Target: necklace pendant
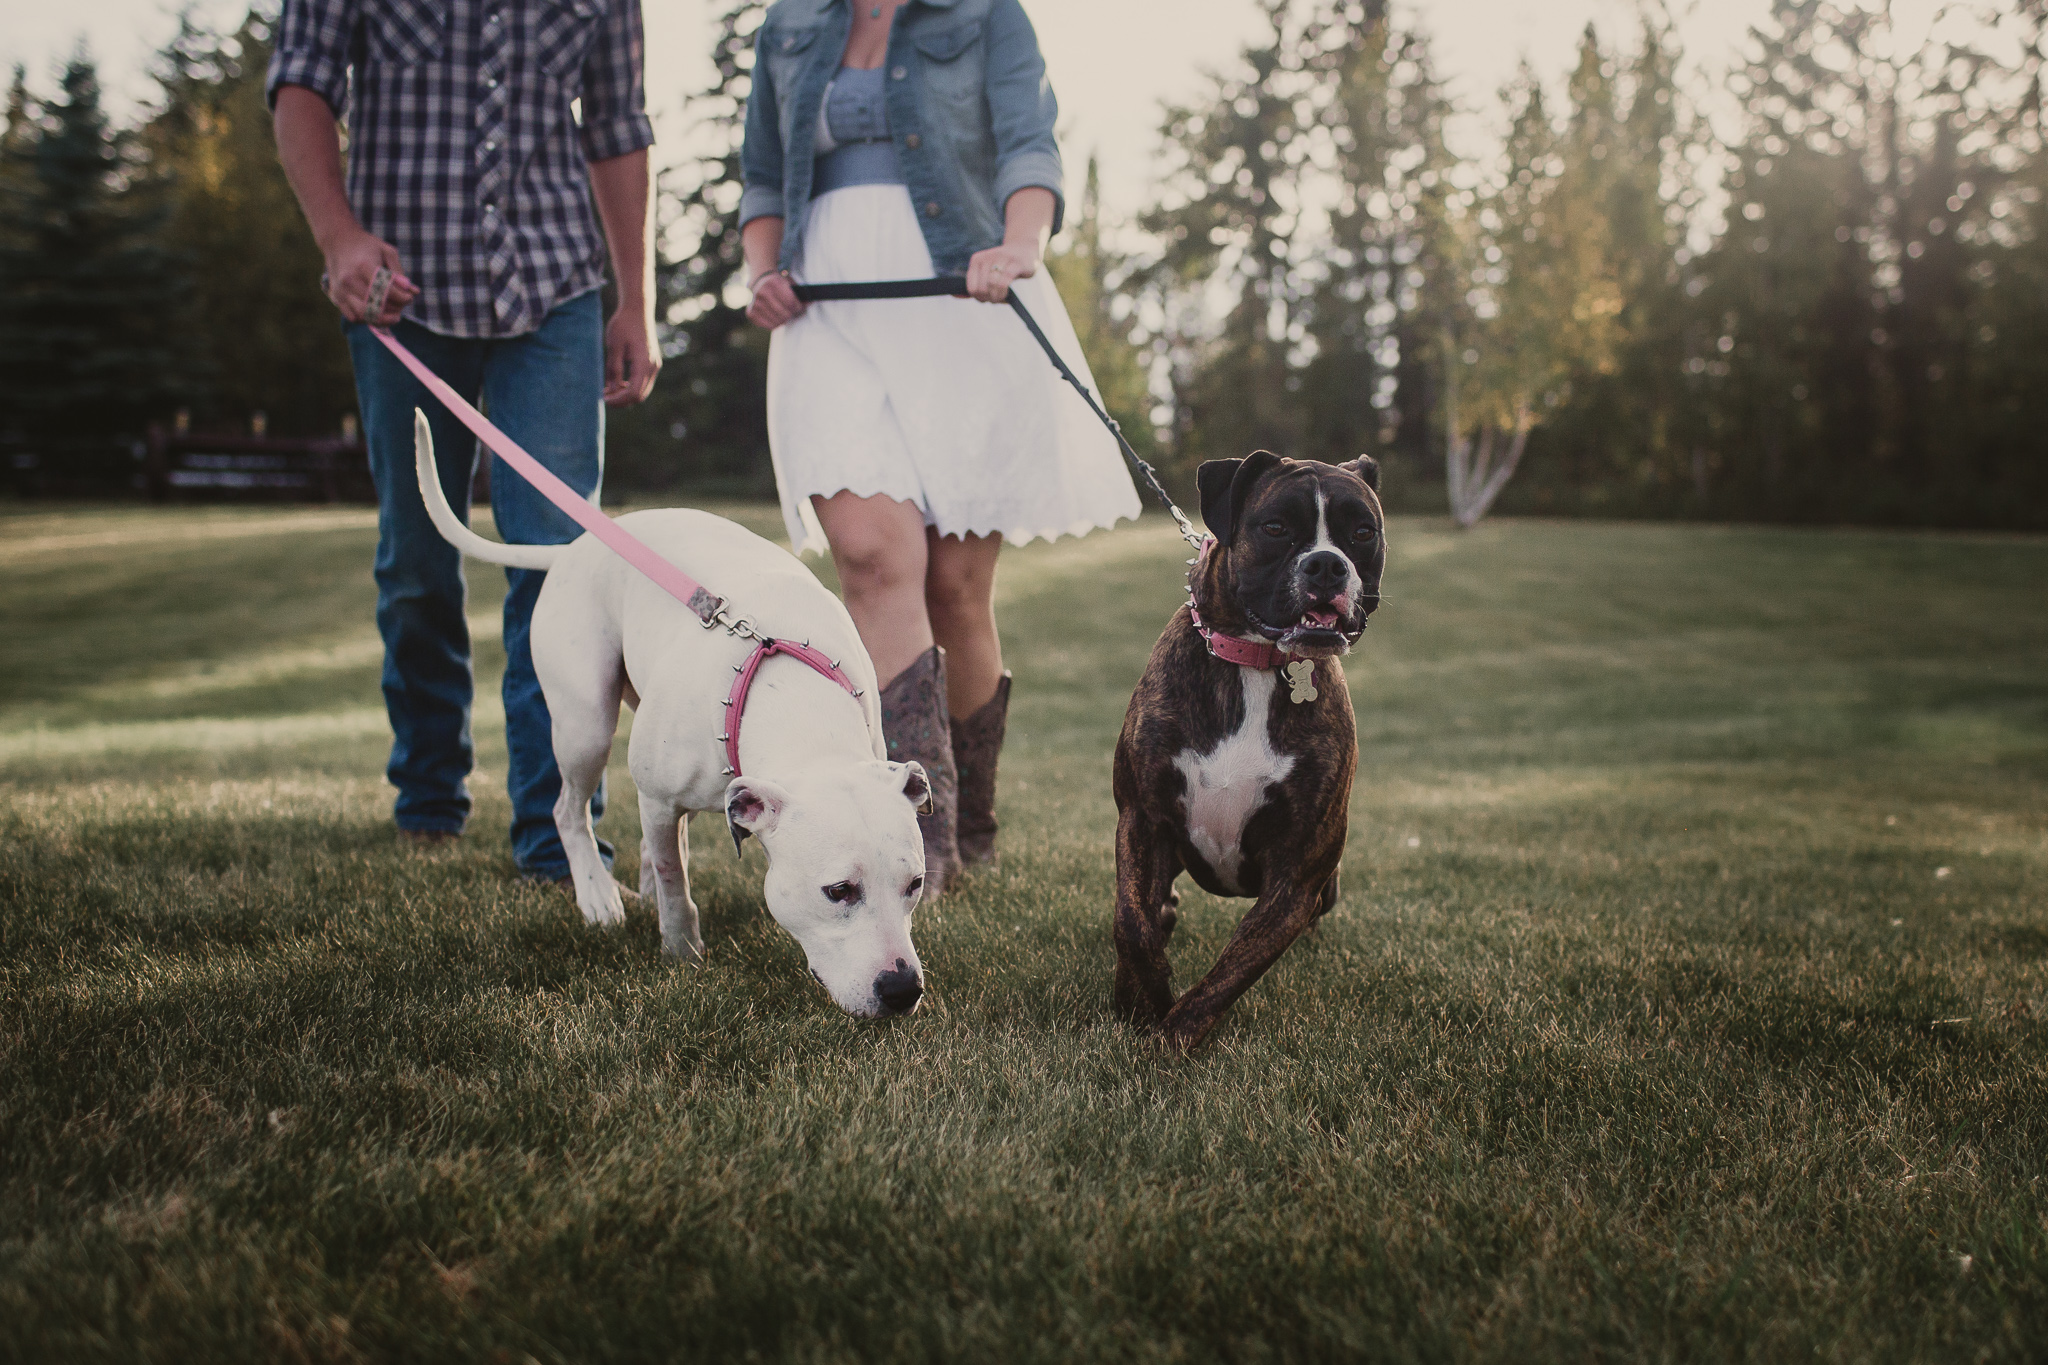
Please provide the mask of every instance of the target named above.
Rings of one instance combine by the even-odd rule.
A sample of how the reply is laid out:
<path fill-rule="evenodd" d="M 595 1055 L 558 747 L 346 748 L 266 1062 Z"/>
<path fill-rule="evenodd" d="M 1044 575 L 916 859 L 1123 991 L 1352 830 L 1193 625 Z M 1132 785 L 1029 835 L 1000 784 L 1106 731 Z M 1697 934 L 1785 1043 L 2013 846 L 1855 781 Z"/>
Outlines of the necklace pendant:
<path fill-rule="evenodd" d="M 871 19 L 880 19 L 882 12 L 881 7 L 878 5 L 869 10 Z"/>

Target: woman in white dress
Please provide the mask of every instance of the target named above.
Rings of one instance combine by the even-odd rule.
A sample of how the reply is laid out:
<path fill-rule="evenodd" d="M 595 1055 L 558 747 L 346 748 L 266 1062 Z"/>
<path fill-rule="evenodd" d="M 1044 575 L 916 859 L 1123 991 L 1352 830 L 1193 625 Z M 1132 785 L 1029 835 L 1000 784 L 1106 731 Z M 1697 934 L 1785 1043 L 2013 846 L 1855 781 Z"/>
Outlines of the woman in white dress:
<path fill-rule="evenodd" d="M 830 546 L 849 610 L 883 680 L 884 726 L 892 757 L 922 762 L 932 777 L 936 811 L 924 821 L 928 886 L 941 889 L 957 863 L 994 859 L 994 779 L 1010 691 L 991 601 L 1000 544 L 1083 533 L 1138 514 L 1138 498 L 1112 438 L 1061 380 L 1021 323 L 1003 303 L 1015 288 L 1074 371 L 1092 384 L 1072 326 L 1041 262 L 1062 212 L 1054 101 L 1030 23 L 1014 0 L 778 0 L 758 32 L 743 159 L 742 229 L 755 323 L 773 330 L 768 373 L 769 437 L 791 543 L 801 552 Z M 972 301 L 943 298 L 799 303 L 792 284 L 929 278 L 964 273 Z"/>

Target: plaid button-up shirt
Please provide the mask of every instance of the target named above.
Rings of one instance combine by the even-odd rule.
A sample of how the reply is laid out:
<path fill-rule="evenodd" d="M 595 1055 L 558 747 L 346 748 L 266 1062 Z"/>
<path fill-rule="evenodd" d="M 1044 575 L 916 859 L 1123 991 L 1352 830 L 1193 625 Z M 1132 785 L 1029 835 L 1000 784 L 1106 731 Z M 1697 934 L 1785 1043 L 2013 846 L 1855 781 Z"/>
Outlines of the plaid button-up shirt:
<path fill-rule="evenodd" d="M 588 163 L 631 153 L 654 141 L 644 102 L 640 0 L 285 0 L 266 86 L 273 104 L 279 85 L 305 86 L 348 121 L 348 198 L 365 229 L 392 244 L 421 293 L 405 316 L 435 331 L 461 337 L 508 337 L 536 330 L 553 306 L 602 284 L 607 252 L 592 203 Z"/>

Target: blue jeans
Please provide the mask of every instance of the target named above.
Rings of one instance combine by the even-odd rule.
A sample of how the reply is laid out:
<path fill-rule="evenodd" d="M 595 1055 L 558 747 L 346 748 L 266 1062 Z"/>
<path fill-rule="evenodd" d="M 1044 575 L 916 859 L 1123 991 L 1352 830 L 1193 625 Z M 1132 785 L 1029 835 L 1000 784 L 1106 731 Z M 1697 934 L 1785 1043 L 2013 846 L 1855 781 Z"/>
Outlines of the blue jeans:
<path fill-rule="evenodd" d="M 470 719 L 473 683 L 461 556 L 432 525 L 417 487 L 413 429 L 415 407 L 429 418 L 443 489 L 466 522 L 479 443 L 360 323 L 346 329 L 379 509 L 377 621 L 385 648 L 383 690 L 394 738 L 386 777 L 399 790 L 393 813 L 400 830 L 460 832 L 472 807 L 466 779 L 474 763 Z M 600 293 L 593 291 L 555 307 L 537 331 L 514 338 L 487 340 L 448 337 L 404 321 L 393 330 L 396 338 L 470 402 L 479 400 L 498 426 L 574 489 L 595 498 L 603 472 L 603 319 Z M 552 748 L 551 721 L 532 663 L 529 621 L 546 573 L 510 568 L 503 612 L 504 678 L 513 854 L 523 875 L 554 880 L 570 871 L 552 815 L 561 783 Z M 491 501 L 499 535 L 508 542 L 554 544 L 572 541 L 581 530 L 500 460 L 492 468 Z M 593 820 L 604 813 L 602 784 L 591 804 Z M 608 865 L 613 849 L 599 841 Z"/>

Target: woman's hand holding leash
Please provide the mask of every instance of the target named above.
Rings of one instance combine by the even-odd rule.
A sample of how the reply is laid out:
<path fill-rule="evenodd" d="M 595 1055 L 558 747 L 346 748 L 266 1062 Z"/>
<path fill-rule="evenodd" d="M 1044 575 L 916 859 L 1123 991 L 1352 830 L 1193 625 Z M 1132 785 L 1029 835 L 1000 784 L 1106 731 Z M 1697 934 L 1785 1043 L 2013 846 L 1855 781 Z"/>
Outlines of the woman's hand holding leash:
<path fill-rule="evenodd" d="M 752 282 L 752 299 L 746 315 L 757 325 L 770 330 L 781 327 L 806 311 L 806 305 L 797 298 L 790 278 L 785 271 L 772 269 L 764 272 Z"/>
<path fill-rule="evenodd" d="M 1004 241 L 999 245 L 973 254 L 965 277 L 970 296 L 985 303 L 1007 303 L 1013 282 L 1036 275 L 1050 238 L 1058 204 L 1051 190 L 1029 185 L 1012 193 L 1005 205 Z"/>
<path fill-rule="evenodd" d="M 1007 302 L 1010 287 L 1015 281 L 1036 275 L 1040 262 L 1039 253 L 1028 245 L 1007 242 L 976 253 L 971 257 L 966 276 L 969 296 L 984 302 L 1000 304 Z"/>

